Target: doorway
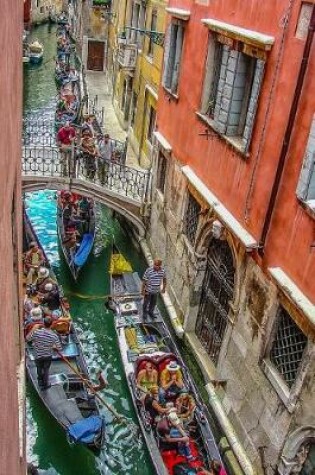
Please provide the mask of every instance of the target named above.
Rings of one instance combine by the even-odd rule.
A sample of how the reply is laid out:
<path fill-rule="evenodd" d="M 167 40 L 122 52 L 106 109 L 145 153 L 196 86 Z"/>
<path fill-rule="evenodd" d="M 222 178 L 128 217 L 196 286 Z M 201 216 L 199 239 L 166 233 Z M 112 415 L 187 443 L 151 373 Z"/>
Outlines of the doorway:
<path fill-rule="evenodd" d="M 99 71 L 103 71 L 104 63 L 104 42 L 89 40 L 88 43 L 88 48 L 87 69 L 90 70 Z"/>

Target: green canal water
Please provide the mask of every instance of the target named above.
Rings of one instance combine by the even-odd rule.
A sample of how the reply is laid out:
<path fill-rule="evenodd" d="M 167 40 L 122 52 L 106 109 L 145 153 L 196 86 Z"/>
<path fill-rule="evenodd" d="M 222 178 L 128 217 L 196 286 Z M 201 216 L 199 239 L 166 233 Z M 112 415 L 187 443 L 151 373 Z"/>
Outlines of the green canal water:
<path fill-rule="evenodd" d="M 70 301 L 73 318 L 80 332 L 84 351 L 92 378 L 98 370 L 102 369 L 106 376 L 109 384 L 102 394 L 106 401 L 127 418 L 136 422 L 136 416 L 133 409 L 122 367 L 114 329 L 112 313 L 104 307 L 104 296 L 109 293 L 109 279 L 108 270 L 112 236 L 136 269 L 142 272 L 146 264 L 109 210 L 101 206 L 97 208 L 98 222 L 97 236 L 93 253 L 76 283 L 72 279 L 62 257 L 56 234 L 56 207 L 55 192 L 46 190 L 30 194 L 25 197 L 28 213 L 60 283 Z M 140 435 L 136 435 L 127 427 L 122 424 L 114 423 L 111 413 L 106 409 L 102 411 L 107 423 L 108 442 L 106 447 L 97 458 L 82 447 L 69 445 L 62 430 L 48 413 L 30 385 L 27 385 L 27 427 L 28 461 L 36 464 L 42 469 L 50 469 L 54 473 L 60 475 L 84 475 L 107 474 L 149 475 L 154 473 L 149 457 Z M 53 116 L 56 91 L 54 80 L 54 58 L 56 49 L 55 36 L 56 28 L 45 25 L 34 29 L 32 35 L 44 43 L 45 55 L 42 65 L 36 66 L 24 65 L 24 115 L 47 114 L 48 118 Z"/>

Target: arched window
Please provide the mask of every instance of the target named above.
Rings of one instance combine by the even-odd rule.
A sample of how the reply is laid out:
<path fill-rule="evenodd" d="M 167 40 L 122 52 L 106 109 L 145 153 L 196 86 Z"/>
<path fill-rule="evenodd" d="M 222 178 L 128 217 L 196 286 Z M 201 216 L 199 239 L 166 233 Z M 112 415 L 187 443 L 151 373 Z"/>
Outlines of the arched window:
<path fill-rule="evenodd" d="M 234 276 L 235 272 L 232 252 L 227 242 L 212 238 L 210 243 L 207 258 L 207 265 L 203 282 L 201 297 L 196 327 L 196 333 L 204 347 L 215 364 L 218 362 L 219 355 L 228 321 L 229 303 L 233 300 L 234 284 Z"/>

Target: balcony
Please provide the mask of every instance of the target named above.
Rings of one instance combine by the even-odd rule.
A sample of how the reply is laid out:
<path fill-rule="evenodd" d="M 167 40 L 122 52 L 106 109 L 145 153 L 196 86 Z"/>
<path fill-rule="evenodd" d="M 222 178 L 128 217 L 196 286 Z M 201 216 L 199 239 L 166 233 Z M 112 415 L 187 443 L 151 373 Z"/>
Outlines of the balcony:
<path fill-rule="evenodd" d="M 119 65 L 123 68 L 130 69 L 135 69 L 136 65 L 137 53 L 137 45 L 135 44 L 127 44 L 120 42 L 118 52 L 118 61 Z"/>
<path fill-rule="evenodd" d="M 106 10 L 109 11 L 111 6 L 111 0 L 92 0 L 92 4 L 93 8 L 102 10 Z"/>

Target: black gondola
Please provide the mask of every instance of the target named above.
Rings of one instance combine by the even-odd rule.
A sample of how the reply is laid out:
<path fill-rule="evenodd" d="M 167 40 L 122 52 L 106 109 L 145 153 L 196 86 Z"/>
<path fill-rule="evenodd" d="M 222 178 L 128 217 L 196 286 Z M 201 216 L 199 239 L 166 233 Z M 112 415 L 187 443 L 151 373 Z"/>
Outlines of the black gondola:
<path fill-rule="evenodd" d="M 111 297 L 108 303 L 115 315 L 115 326 L 122 359 L 129 388 L 145 441 L 157 474 L 162 475 L 170 475 L 174 473 L 175 467 L 185 466 L 191 469 L 190 473 L 197 473 L 197 467 L 209 467 L 212 460 L 216 460 L 222 463 L 209 421 L 209 415 L 206 407 L 200 398 L 193 380 L 182 358 L 174 340 L 164 322 L 160 312 L 156 308 L 154 318 L 143 319 L 142 298 L 140 293 L 141 283 L 138 273 L 132 272 L 131 268 L 114 244 L 110 270 L 111 278 Z M 180 366 L 185 387 L 195 402 L 195 408 L 191 419 L 185 428 L 189 435 L 189 442 L 191 453 L 195 456 L 193 461 L 188 462 L 183 456 L 178 454 L 175 446 L 165 442 L 160 436 L 157 429 L 146 409 L 144 399 L 137 384 L 137 374 L 146 362 L 150 362 L 157 371 L 160 377 L 162 369 L 171 362 L 175 362 Z"/>
<path fill-rule="evenodd" d="M 31 341 L 26 338 L 26 365 L 27 373 L 38 395 L 50 413 L 65 431 L 69 442 L 83 444 L 94 452 L 99 452 L 105 441 L 105 422 L 100 413 L 99 407 L 93 390 L 89 391 L 83 382 L 83 378 L 92 387 L 86 363 L 84 358 L 82 348 L 74 324 L 70 321 L 69 330 L 64 332 L 65 322 L 69 320 L 63 317 L 66 311 L 61 302 L 60 311 L 62 316 L 55 323 L 55 328 L 58 334 L 58 324 L 63 327 L 63 331 L 59 335 L 63 348 L 61 353 L 56 353 L 53 357 L 49 372 L 49 389 L 41 390 L 38 384 L 36 364 L 34 358 L 34 352 Z M 24 250 L 27 250 L 31 241 L 35 241 L 44 253 L 25 211 L 24 216 Z M 56 278 L 45 255 L 45 267 L 49 269 L 50 277 L 56 282 Z M 28 290 L 27 296 L 36 302 L 36 292 Z"/>
<path fill-rule="evenodd" d="M 64 256 L 74 280 L 77 280 L 80 271 L 86 262 L 93 248 L 96 233 L 95 220 L 95 204 L 93 200 L 89 198 L 85 198 L 88 206 L 85 212 L 78 216 L 75 222 L 68 216 L 66 216 L 65 209 L 61 201 L 61 194 L 66 192 L 61 192 L 58 199 L 57 210 L 57 223 L 58 235 Z M 75 232 L 76 236 L 72 243 L 71 239 Z M 69 226 L 73 225 L 72 232 Z M 69 195 L 73 196 L 70 192 Z"/>

